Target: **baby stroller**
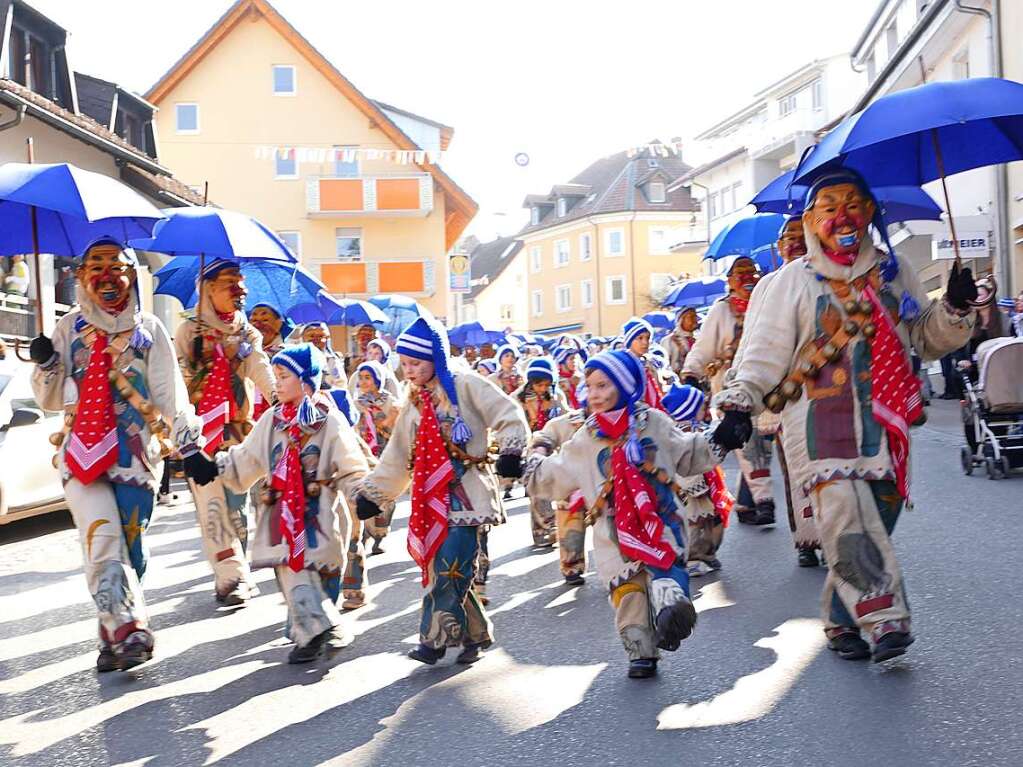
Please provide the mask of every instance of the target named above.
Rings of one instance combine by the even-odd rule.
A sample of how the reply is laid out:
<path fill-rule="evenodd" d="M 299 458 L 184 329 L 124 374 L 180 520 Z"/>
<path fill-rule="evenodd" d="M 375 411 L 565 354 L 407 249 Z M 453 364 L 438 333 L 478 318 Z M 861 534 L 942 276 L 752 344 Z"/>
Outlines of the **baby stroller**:
<path fill-rule="evenodd" d="M 962 408 L 966 444 L 961 449 L 961 460 L 964 473 L 971 476 L 975 466 L 983 464 L 990 479 L 999 479 L 1008 475 L 1012 469 L 1023 468 L 1023 338 L 999 338 L 984 342 L 977 347 L 975 368 L 967 364 L 961 372 L 965 393 Z"/>

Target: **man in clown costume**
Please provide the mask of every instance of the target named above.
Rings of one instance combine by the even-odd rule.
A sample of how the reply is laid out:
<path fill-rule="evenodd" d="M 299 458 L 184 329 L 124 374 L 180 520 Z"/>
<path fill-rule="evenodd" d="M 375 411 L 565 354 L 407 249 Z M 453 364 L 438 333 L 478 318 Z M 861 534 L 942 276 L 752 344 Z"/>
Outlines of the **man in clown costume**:
<path fill-rule="evenodd" d="M 295 328 L 294 324 L 275 307 L 268 303 L 262 302 L 253 306 L 249 312 L 249 322 L 261 333 L 263 350 L 270 358 L 285 347 L 285 340 Z M 264 399 L 258 389 L 254 392 L 253 415 L 253 421 L 257 421 L 262 414 L 270 407 L 270 402 Z"/>
<path fill-rule="evenodd" d="M 157 318 L 140 310 L 136 271 L 139 265 L 134 251 L 111 239 L 101 239 L 88 247 L 76 271 L 78 305 L 58 321 L 52 340 L 42 335 L 33 340 L 30 352 L 36 367 L 31 378 L 35 396 L 44 409 L 65 412 L 65 429 L 51 440 L 58 446 L 57 464 L 63 480 L 66 497 L 79 534 L 86 581 L 97 607 L 99 636 L 98 672 L 129 669 L 151 659 L 155 640 L 149 627 L 141 583 L 148 562 L 144 536 L 152 514 L 163 462 L 174 443 L 190 462 L 201 440 L 201 423 L 191 408 L 168 333 Z"/>
<path fill-rule="evenodd" d="M 919 380 L 913 375 L 909 353 L 912 348 L 927 361 L 964 345 L 973 327 L 976 288 L 969 270 L 954 266 L 942 298 L 928 299 L 911 266 L 894 253 L 877 250 L 868 231 L 871 223 L 884 240 L 888 236 L 874 197 L 864 180 L 850 170 L 836 170 L 819 177 L 809 188 L 802 217 L 807 253 L 803 260 L 783 267 L 768 287 L 752 334 L 747 340 L 733 377 L 713 402 L 725 414 L 720 430 L 748 433 L 752 418 L 767 408 L 780 413 L 789 465 L 812 505 L 829 568 L 822 604 L 829 647 L 844 659 L 884 661 L 902 655 L 914 639 L 903 579 L 890 538 L 900 512 L 909 500 L 910 426 L 923 418 Z"/>

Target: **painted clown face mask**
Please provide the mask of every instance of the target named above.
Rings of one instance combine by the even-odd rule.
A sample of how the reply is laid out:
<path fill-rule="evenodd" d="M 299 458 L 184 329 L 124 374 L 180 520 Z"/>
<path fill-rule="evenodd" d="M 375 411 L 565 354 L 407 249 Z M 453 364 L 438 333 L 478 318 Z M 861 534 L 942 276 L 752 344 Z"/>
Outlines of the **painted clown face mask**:
<path fill-rule="evenodd" d="M 803 227 L 802 218 L 794 218 L 787 222 L 777 242 L 778 253 L 785 264 L 806 255 L 807 251 Z"/>
<path fill-rule="evenodd" d="M 272 310 L 268 307 L 259 306 L 252 311 L 249 319 L 253 326 L 261 333 L 263 341 L 263 347 L 266 348 L 275 341 L 281 330 L 283 323 L 280 317 Z"/>
<path fill-rule="evenodd" d="M 315 326 L 305 329 L 302 335 L 302 340 L 312 344 L 321 351 L 326 351 L 327 348 L 328 334 L 322 327 Z"/>
<path fill-rule="evenodd" d="M 854 261 L 867 232 L 868 226 L 876 211 L 875 203 L 853 183 L 840 183 L 819 189 L 811 207 L 804 211 L 802 219 L 809 231 L 816 235 L 826 256 L 843 265 L 850 265 Z"/>
<path fill-rule="evenodd" d="M 731 295 L 741 300 L 748 300 L 755 286 L 759 280 L 759 273 L 754 263 L 751 259 L 743 257 L 736 260 L 728 275 L 728 285 Z"/>
<path fill-rule="evenodd" d="M 225 316 L 244 310 L 247 293 L 243 277 L 238 269 L 234 267 L 228 267 L 217 273 L 213 279 L 207 282 L 206 290 L 210 293 L 212 306 L 217 313 Z"/>
<path fill-rule="evenodd" d="M 694 332 L 697 328 L 699 323 L 698 317 L 696 311 L 692 309 L 688 309 L 680 315 L 678 322 L 678 326 L 683 332 L 690 333 Z"/>
<path fill-rule="evenodd" d="M 100 244 L 89 249 L 77 271 L 77 277 L 80 287 L 95 304 L 109 314 L 118 314 L 127 307 L 136 278 L 136 271 L 130 257 L 115 244 Z"/>

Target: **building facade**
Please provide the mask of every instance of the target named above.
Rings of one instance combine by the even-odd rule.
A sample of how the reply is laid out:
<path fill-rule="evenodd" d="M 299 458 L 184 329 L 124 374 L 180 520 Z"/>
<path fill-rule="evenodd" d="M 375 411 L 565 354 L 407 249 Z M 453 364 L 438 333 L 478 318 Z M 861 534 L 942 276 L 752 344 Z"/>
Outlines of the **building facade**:
<path fill-rule="evenodd" d="M 512 237 L 501 237 L 490 242 L 477 244 L 471 252 L 471 289 L 463 298 L 458 322 L 479 321 L 485 328 L 501 330 L 510 329 L 514 332 L 526 332 L 529 328 L 528 282 L 525 259 L 521 257 L 523 242 Z"/>

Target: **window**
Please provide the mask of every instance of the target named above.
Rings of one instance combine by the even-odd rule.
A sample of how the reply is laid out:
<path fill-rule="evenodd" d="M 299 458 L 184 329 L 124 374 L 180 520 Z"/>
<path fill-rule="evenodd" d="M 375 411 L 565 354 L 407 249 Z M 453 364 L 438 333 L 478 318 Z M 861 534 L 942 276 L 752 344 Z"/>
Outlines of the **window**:
<path fill-rule="evenodd" d="M 199 133 L 199 108 L 197 103 L 179 103 L 175 105 L 176 133 L 190 134 Z"/>
<path fill-rule="evenodd" d="M 562 313 L 571 310 L 571 286 L 567 284 L 557 286 L 555 290 L 556 304 L 556 308 L 557 312 Z"/>
<path fill-rule="evenodd" d="M 510 304 L 504 304 L 500 306 L 500 317 L 502 322 L 507 323 L 513 322 L 514 318 L 514 307 Z"/>
<path fill-rule="evenodd" d="M 362 248 L 361 244 L 362 234 L 361 228 L 344 227 L 346 228 L 335 228 L 336 255 L 339 260 L 346 261 L 360 261 L 362 257 Z"/>
<path fill-rule="evenodd" d="M 274 95 L 295 95 L 296 91 L 296 82 L 295 67 L 290 65 L 274 65 L 272 68 L 272 87 Z"/>
<path fill-rule="evenodd" d="M 779 116 L 784 117 L 796 110 L 796 94 L 792 93 L 779 99 Z"/>
<path fill-rule="evenodd" d="M 648 185 L 648 195 L 650 203 L 664 203 L 666 200 L 666 190 L 664 182 L 660 181 L 651 181 Z"/>
<path fill-rule="evenodd" d="M 888 58 L 891 59 L 895 56 L 898 46 L 898 34 L 897 19 L 893 19 L 891 23 L 886 29 L 886 39 Z"/>
<path fill-rule="evenodd" d="M 585 279 L 580 282 L 581 302 L 583 307 L 592 307 L 594 302 L 593 297 L 593 279 Z"/>
<path fill-rule="evenodd" d="M 563 217 L 567 214 L 568 208 L 567 203 L 567 199 L 562 197 L 557 199 L 556 207 L 557 209 L 557 217 Z"/>
<path fill-rule="evenodd" d="M 541 218 L 540 209 L 537 205 L 530 208 L 530 221 L 531 225 L 539 225 Z"/>
<path fill-rule="evenodd" d="M 533 273 L 537 273 L 541 271 L 542 267 L 542 248 L 539 246 L 535 246 L 530 249 L 530 271 Z"/>
<path fill-rule="evenodd" d="M 649 252 L 652 254 L 658 254 L 662 255 L 668 253 L 670 244 L 669 240 L 670 238 L 669 230 L 662 227 L 651 227 L 649 230 Z"/>
<path fill-rule="evenodd" d="M 334 176 L 344 178 L 353 178 L 359 176 L 358 146 L 347 145 L 345 146 L 335 146 Z"/>
<path fill-rule="evenodd" d="M 570 259 L 569 241 L 565 239 L 555 241 L 554 246 L 554 264 L 555 268 L 559 268 L 568 266 Z"/>
<path fill-rule="evenodd" d="M 813 81 L 810 87 L 811 95 L 812 109 L 816 111 L 823 109 L 823 88 L 821 79 L 818 79 Z"/>
<path fill-rule="evenodd" d="M 534 290 L 531 294 L 531 305 L 532 315 L 535 317 L 543 314 L 543 295 L 541 290 Z"/>
<path fill-rule="evenodd" d="M 620 229 L 613 229 L 606 232 L 606 254 L 609 256 L 621 256 L 624 252 L 624 232 Z"/>
<path fill-rule="evenodd" d="M 623 304 L 626 302 L 625 291 L 625 275 L 609 276 L 606 281 L 605 298 L 607 304 Z"/>
<path fill-rule="evenodd" d="M 711 192 L 708 197 L 708 212 L 711 219 L 717 218 L 719 214 L 718 207 L 718 194 L 715 192 Z"/>
<path fill-rule="evenodd" d="M 301 257 L 301 234 L 297 231 L 279 231 L 277 233 L 279 237 L 296 257 Z"/>
<path fill-rule="evenodd" d="M 579 239 L 580 259 L 582 261 L 589 261 L 592 257 L 592 237 L 588 232 L 580 235 Z"/>
<path fill-rule="evenodd" d="M 731 193 L 732 197 L 732 210 L 737 210 L 745 206 L 742 197 L 742 182 L 738 181 L 732 185 Z"/>
<path fill-rule="evenodd" d="M 295 149 L 286 149 L 282 150 L 278 150 L 275 156 L 275 178 L 280 179 L 294 179 L 298 178 L 298 168 L 297 155 Z"/>

